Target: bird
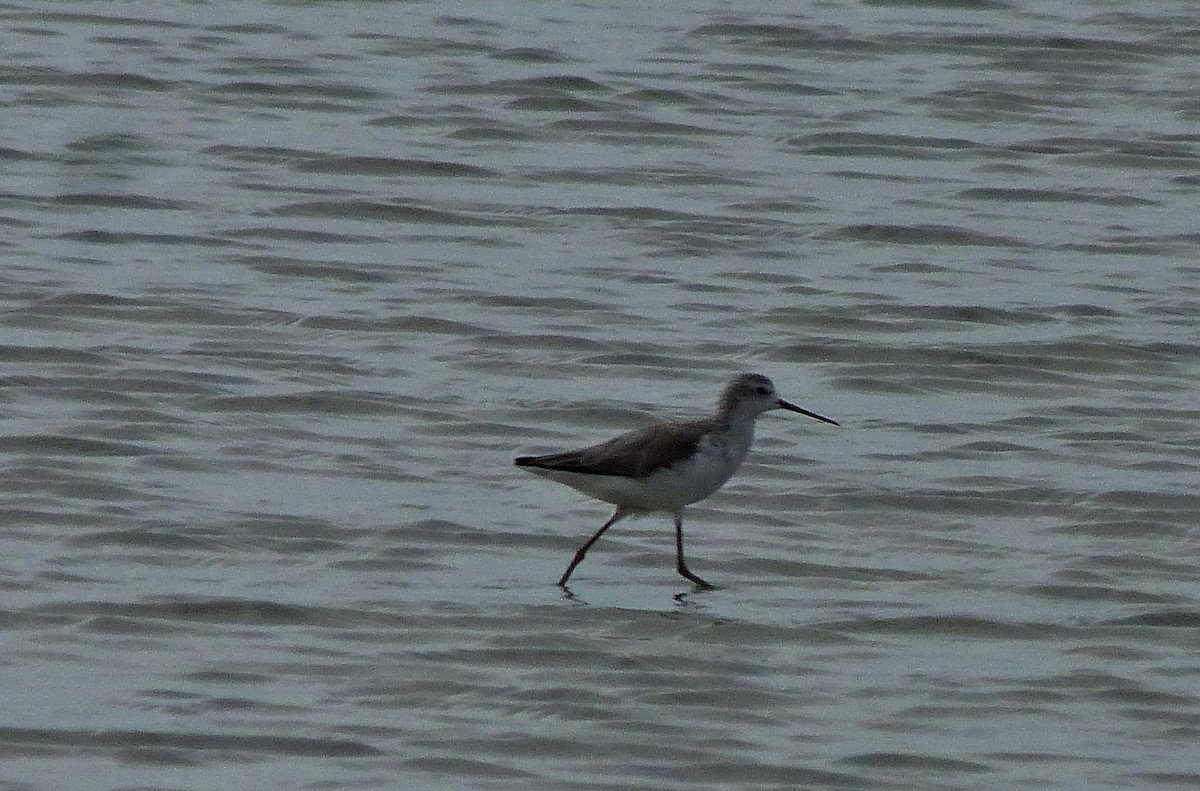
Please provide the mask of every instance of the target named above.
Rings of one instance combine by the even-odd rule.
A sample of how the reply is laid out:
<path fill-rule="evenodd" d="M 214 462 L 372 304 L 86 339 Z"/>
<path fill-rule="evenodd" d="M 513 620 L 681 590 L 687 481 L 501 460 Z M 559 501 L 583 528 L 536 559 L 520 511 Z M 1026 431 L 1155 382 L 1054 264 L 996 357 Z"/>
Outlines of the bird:
<path fill-rule="evenodd" d="M 566 590 L 569 578 L 591 548 L 610 527 L 629 516 L 665 512 L 672 516 L 675 534 L 676 571 L 702 591 L 716 587 L 691 571 L 685 562 L 682 523 L 683 507 L 702 500 L 717 491 L 738 469 L 752 443 L 756 419 L 765 412 L 782 409 L 837 426 L 839 422 L 780 399 L 770 378 L 757 373 L 739 373 L 730 378 L 718 397 L 713 414 L 695 419 L 660 422 L 619 435 L 606 441 L 573 450 L 514 458 L 515 466 L 573 488 L 589 497 L 616 506 L 608 520 L 578 548 L 556 585 Z"/>

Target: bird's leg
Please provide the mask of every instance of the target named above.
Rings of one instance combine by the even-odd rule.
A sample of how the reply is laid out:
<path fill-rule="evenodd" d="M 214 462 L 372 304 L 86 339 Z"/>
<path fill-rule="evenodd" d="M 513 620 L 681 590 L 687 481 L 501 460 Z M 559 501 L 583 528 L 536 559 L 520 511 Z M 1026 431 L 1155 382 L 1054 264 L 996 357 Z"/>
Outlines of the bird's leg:
<path fill-rule="evenodd" d="M 568 580 L 575 567 L 582 561 L 587 551 L 601 536 L 609 527 L 627 515 L 619 506 L 611 516 L 584 544 L 579 547 L 570 563 L 556 584 L 560 587 L 565 587 Z"/>
<path fill-rule="evenodd" d="M 679 574 L 693 582 L 699 588 L 703 590 L 711 590 L 716 587 L 693 573 L 686 567 L 684 556 L 681 513 L 677 512 L 673 515 L 676 540 L 677 570 Z"/>

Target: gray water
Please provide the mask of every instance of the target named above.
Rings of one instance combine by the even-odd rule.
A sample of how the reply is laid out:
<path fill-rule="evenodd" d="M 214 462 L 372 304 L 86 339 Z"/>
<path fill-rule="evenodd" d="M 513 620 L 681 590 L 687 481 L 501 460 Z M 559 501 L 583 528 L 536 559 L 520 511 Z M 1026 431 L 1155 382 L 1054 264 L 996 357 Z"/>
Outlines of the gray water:
<path fill-rule="evenodd" d="M 1200 786 L 1200 574 L 1197 570 L 1200 462 L 1200 32 L 1194 2 L 851 2 L 798 4 L 292 3 L 12 3 L 2 9 L 1 103 L 0 504 L 0 789 L 1176 789 Z M 697 593 L 673 572 L 670 521 L 660 515 L 615 526 L 576 571 L 570 598 L 553 585 L 576 546 L 608 516 L 606 507 L 511 467 L 513 455 L 578 446 L 663 416 L 704 412 L 732 371 L 768 373 L 786 398 L 841 421 L 840 429 L 779 412 L 765 417 L 740 475 L 685 516 L 690 567 L 721 588 Z"/>

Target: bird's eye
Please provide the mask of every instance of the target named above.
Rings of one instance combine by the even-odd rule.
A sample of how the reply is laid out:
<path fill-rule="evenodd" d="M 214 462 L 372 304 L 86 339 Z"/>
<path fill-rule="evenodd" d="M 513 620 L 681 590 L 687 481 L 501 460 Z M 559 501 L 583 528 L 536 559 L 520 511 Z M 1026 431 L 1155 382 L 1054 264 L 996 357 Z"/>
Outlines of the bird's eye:
<path fill-rule="evenodd" d="M 770 390 L 768 387 L 759 385 L 755 390 L 756 394 L 761 396 L 765 396 L 770 395 Z"/>

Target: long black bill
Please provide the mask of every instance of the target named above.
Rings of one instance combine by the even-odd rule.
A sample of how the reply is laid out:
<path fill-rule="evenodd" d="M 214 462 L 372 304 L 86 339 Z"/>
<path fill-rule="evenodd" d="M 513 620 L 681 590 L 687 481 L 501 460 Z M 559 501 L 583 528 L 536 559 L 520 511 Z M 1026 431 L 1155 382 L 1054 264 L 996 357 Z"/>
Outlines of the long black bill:
<path fill-rule="evenodd" d="M 798 413 L 823 422 L 837 426 L 839 423 L 831 419 L 799 407 L 784 400 L 780 399 L 777 403 L 778 407 L 784 409 Z"/>

